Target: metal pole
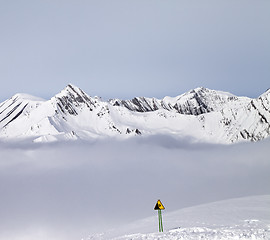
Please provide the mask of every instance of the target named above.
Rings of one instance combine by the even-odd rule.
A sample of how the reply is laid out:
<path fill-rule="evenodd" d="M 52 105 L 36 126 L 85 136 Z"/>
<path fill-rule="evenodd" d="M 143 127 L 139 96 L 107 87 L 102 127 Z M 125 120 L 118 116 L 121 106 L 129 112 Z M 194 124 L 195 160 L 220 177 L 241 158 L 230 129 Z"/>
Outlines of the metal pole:
<path fill-rule="evenodd" d="M 163 228 L 162 217 L 162 213 L 160 209 L 160 222 L 161 228 L 161 232 L 163 232 Z"/>
<path fill-rule="evenodd" d="M 161 210 L 158 210 L 159 216 L 159 232 L 161 232 Z"/>
<path fill-rule="evenodd" d="M 160 210 L 158 210 L 158 215 L 159 227 L 159 233 L 160 231 Z"/>
<path fill-rule="evenodd" d="M 160 208 L 158 211 L 159 225 L 159 232 L 163 232 L 163 228 L 162 219 L 162 214 Z"/>

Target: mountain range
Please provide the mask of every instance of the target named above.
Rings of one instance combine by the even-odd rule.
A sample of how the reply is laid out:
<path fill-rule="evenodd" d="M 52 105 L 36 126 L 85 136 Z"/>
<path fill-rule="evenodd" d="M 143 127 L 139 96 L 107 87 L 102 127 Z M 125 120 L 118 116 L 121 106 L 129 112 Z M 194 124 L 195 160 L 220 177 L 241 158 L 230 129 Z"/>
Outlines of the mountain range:
<path fill-rule="evenodd" d="M 92 97 L 76 86 L 69 84 L 64 89 L 49 100 L 46 100 L 25 94 L 17 94 L 0 104 L 0 138 L 6 140 L 31 138 L 34 142 L 70 140 L 113 137 L 126 138 L 133 136 L 168 135 L 175 137 L 188 137 L 196 141 L 216 143 L 233 143 L 243 141 L 256 141 L 266 138 L 270 135 L 270 89 L 257 98 L 239 97 L 226 92 L 207 89 L 202 87 L 194 89 L 175 97 L 166 97 L 162 99 L 142 97 L 136 97 L 130 100 L 112 99 L 104 102 L 100 97 Z"/>

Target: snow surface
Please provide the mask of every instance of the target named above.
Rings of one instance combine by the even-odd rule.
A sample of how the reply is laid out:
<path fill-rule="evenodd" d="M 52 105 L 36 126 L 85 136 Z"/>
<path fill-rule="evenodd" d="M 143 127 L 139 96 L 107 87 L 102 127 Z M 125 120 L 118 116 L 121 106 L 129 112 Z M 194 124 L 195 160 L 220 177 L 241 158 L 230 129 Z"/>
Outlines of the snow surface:
<path fill-rule="evenodd" d="M 85 239 L 89 240 L 103 240 L 107 239 L 122 240 L 150 240 L 161 239 L 178 240 L 182 239 L 189 240 L 206 239 L 210 240 L 219 239 L 226 239 L 237 240 L 270 239 L 270 195 L 256 196 L 227 200 L 181 209 L 173 212 L 163 211 L 163 224 L 165 229 L 163 233 L 158 233 L 158 223 L 157 216 L 150 217 L 107 232 L 93 235 Z"/>

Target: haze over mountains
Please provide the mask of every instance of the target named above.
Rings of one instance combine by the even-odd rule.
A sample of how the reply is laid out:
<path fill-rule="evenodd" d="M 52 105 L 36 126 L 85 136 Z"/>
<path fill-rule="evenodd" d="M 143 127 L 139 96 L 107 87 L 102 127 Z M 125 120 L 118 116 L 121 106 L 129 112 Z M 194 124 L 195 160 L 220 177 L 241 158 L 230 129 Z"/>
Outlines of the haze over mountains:
<path fill-rule="evenodd" d="M 243 239 L 269 239 L 269 214 L 265 217 L 259 211 L 265 212 L 269 204 L 269 157 L 270 152 L 269 145 L 269 90 L 255 99 L 235 96 L 229 93 L 202 88 L 197 88 L 176 97 L 166 97 L 162 99 L 139 97 L 129 100 L 116 99 L 105 101 L 98 97 L 91 97 L 76 86 L 70 85 L 49 100 L 45 100 L 25 94 L 17 94 L 0 104 L 0 173 L 1 211 L 0 239 L 38 239 L 62 240 L 85 239 L 111 239 L 108 230 L 116 228 L 121 230 L 112 233 L 119 239 L 198 239 L 197 236 L 209 239 L 248 236 Z M 204 215 L 199 211 L 192 215 L 197 208 L 193 208 L 184 215 L 185 208 L 211 202 L 244 196 L 251 210 L 251 216 L 239 215 L 234 201 L 230 201 L 225 206 L 228 211 L 224 213 L 224 207 L 216 208 L 217 218 L 207 214 L 213 205 L 207 205 Z M 164 212 L 165 234 L 157 234 L 156 213 L 153 209 L 157 199 L 161 199 L 166 208 Z M 252 196 L 268 194 L 267 198 L 259 197 L 254 201 Z M 136 230 L 126 224 L 136 221 Z M 246 205 L 241 201 L 240 206 L 246 214 Z M 242 144 L 226 144 L 242 141 Z M 43 143 L 55 141 L 52 145 Z M 219 225 L 218 219 L 225 220 Z M 34 145 L 32 141 L 42 143 Z M 185 217 L 195 216 L 191 220 Z M 210 143 L 227 143 L 218 145 Z M 250 141 L 258 141 L 255 145 Z M 145 224 L 146 218 L 151 220 Z M 227 214 L 233 218 L 227 218 Z"/>
<path fill-rule="evenodd" d="M 64 140 L 89 139 L 100 137 L 116 137 L 125 138 L 130 136 L 141 135 L 146 136 L 159 134 L 177 137 L 189 137 L 195 141 L 218 143 L 232 143 L 242 141 L 256 141 L 266 138 L 270 135 L 270 89 L 257 98 L 239 97 L 226 92 L 211 90 L 203 87 L 195 89 L 175 97 L 165 97 L 161 99 L 141 97 L 137 97 L 130 100 L 113 99 L 105 102 L 100 97 L 92 97 L 76 86 L 69 84 L 66 88 L 49 100 L 42 99 L 25 94 L 17 94 L 0 104 L 0 138 L 5 139 L 18 139 L 29 138 L 36 142 Z"/>

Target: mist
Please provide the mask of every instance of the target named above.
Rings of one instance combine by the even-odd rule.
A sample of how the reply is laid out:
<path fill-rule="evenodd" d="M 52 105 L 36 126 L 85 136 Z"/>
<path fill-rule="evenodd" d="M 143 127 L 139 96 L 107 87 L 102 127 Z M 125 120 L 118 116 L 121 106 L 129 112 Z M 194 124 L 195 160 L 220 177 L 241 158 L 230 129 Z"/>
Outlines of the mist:
<path fill-rule="evenodd" d="M 153 208 L 157 199 L 161 199 L 168 212 L 199 204 L 237 197 L 270 194 L 269 184 L 270 180 L 269 139 L 255 143 L 245 143 L 230 145 L 220 145 L 195 143 L 188 139 L 179 139 L 166 136 L 154 136 L 150 137 L 135 137 L 124 141 L 115 139 L 97 140 L 85 142 L 81 141 L 60 143 L 36 144 L 29 142 L 0 142 L 0 239 L 42 239 L 59 240 L 80 239 L 92 233 L 103 232 L 111 228 L 120 227 L 125 224 L 155 214 Z"/>

